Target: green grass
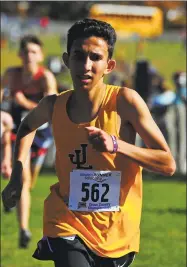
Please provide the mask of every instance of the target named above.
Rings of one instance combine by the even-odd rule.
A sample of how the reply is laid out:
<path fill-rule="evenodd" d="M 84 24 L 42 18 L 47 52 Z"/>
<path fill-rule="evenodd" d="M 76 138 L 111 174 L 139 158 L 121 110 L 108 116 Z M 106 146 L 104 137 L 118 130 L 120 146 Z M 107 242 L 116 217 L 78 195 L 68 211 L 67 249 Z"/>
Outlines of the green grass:
<path fill-rule="evenodd" d="M 172 89 L 173 85 L 171 78 L 173 72 L 186 70 L 186 53 L 184 48 L 181 43 L 177 42 L 158 41 L 154 42 L 149 41 L 144 44 L 144 55 L 151 63 L 154 67 L 158 69 L 161 74 L 166 78 L 166 81 Z M 115 51 L 114 55 L 117 61 L 120 60 L 124 60 L 129 63 L 133 65 L 136 59 L 136 54 L 137 44 L 134 42 L 127 42 L 125 43 L 119 40 L 116 45 Z M 57 55 L 61 56 L 66 49 L 64 43 L 64 49 L 60 45 L 60 41 L 59 36 L 55 35 L 49 35 L 40 38 L 44 41 L 44 51 L 46 56 L 51 55 Z M 1 51 L 1 73 L 3 73 L 6 68 L 10 66 L 14 66 L 21 63 L 17 55 L 17 49 L 10 50 L 7 48 L 3 48 Z M 59 76 L 59 80 L 66 83 L 70 84 L 70 75 L 66 73 Z"/>
<path fill-rule="evenodd" d="M 155 176 L 148 174 L 149 179 L 144 179 L 144 192 L 143 209 L 141 227 L 141 241 L 140 252 L 136 257 L 133 267 L 186 267 L 186 187 L 185 180 L 177 180 L 178 176 L 168 178 L 161 180 L 165 177 Z M 41 266 L 50 267 L 54 266 L 52 262 L 41 262 L 34 259 L 31 256 L 35 249 L 37 241 L 42 237 L 42 215 L 43 201 L 49 192 L 49 186 L 56 182 L 56 178 L 51 174 L 43 174 L 39 177 L 37 185 L 32 194 L 32 207 L 30 225 L 31 230 L 33 234 L 33 238 L 30 246 L 28 250 L 22 250 L 18 249 L 18 227 L 16 219 L 16 213 L 6 214 L 2 212 L 1 217 L 1 267 L 37 267 Z M 7 182 L 2 179 L 2 190 Z"/>

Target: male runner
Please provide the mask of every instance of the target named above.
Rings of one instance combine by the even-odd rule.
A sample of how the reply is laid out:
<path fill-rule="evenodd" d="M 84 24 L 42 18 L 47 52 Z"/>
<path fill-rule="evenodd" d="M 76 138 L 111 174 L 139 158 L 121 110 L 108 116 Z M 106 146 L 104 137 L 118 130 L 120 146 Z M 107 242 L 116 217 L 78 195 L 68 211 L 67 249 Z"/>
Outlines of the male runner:
<path fill-rule="evenodd" d="M 52 120 L 53 133 L 56 145 L 56 170 L 59 182 L 50 187 L 52 193 L 45 199 L 44 212 L 43 238 L 39 242 L 33 257 L 42 260 L 53 260 L 56 267 L 127 267 L 132 263 L 135 253 L 139 251 L 141 210 L 142 204 L 142 167 L 161 174 L 171 176 L 175 171 L 175 163 L 165 139 L 152 118 L 147 106 L 138 93 L 131 89 L 122 87 L 107 85 L 103 82 L 104 77 L 114 69 L 115 61 L 112 57 L 116 37 L 116 33 L 110 24 L 92 19 L 85 19 L 75 23 L 68 32 L 67 53 L 63 54 L 64 62 L 70 71 L 74 89 L 57 95 L 45 97 L 33 111 L 23 120 L 17 137 L 13 171 L 9 185 L 3 190 L 3 198 L 4 204 L 10 207 L 14 206 L 19 198 L 22 189 L 21 174 L 26 162 L 27 155 L 38 127 Z M 135 146 L 136 131 L 141 136 L 147 147 L 143 148 Z"/>
<path fill-rule="evenodd" d="M 13 130 L 12 137 L 13 141 L 15 141 L 18 129 L 21 122 L 28 112 L 37 106 L 39 101 L 45 96 L 57 93 L 57 85 L 55 77 L 51 72 L 40 65 L 44 57 L 42 49 L 43 45 L 39 38 L 33 35 L 27 35 L 22 38 L 20 42 L 19 52 L 19 56 L 22 62 L 22 66 L 18 66 L 7 69 L 2 79 L 2 87 L 4 88 L 8 87 L 12 97 L 12 105 L 11 112 L 15 126 Z M 24 166 L 23 177 L 23 189 L 21 198 L 17 206 L 19 227 L 20 229 L 19 246 L 22 248 L 26 248 L 31 238 L 31 234 L 29 230 L 30 202 L 30 190 L 34 185 L 45 158 L 48 149 L 52 142 L 52 135 L 49 123 L 47 123 L 38 129 L 29 154 L 26 165 Z"/>

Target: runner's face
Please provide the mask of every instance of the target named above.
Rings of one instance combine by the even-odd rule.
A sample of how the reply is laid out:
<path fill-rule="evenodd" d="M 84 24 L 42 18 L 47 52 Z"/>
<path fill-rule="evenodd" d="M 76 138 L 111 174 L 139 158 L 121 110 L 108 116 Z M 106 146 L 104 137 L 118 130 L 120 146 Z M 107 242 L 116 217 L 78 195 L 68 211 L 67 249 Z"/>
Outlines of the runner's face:
<path fill-rule="evenodd" d="M 103 39 L 98 37 L 93 36 L 85 39 L 82 38 L 75 40 L 71 48 L 70 54 L 68 57 L 67 64 L 70 70 L 70 71 L 74 86 L 75 89 L 80 88 L 84 89 L 89 90 L 95 86 L 103 82 L 103 76 L 108 73 L 108 62 L 110 61 L 108 58 L 108 46 L 107 42 Z"/>
<path fill-rule="evenodd" d="M 36 44 L 32 43 L 28 43 L 25 49 L 21 50 L 19 54 L 22 61 L 23 65 L 36 65 L 40 63 L 43 59 L 43 54 L 40 46 Z"/>

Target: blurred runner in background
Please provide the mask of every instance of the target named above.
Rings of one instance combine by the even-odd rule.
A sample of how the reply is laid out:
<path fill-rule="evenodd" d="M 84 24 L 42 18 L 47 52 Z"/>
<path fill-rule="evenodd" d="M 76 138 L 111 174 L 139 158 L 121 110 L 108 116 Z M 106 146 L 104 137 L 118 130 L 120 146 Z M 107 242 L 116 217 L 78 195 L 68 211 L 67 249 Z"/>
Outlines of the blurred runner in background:
<path fill-rule="evenodd" d="M 20 124 L 23 119 L 30 111 L 36 107 L 41 99 L 45 96 L 57 93 L 57 84 L 54 75 L 47 69 L 40 65 L 44 58 L 42 49 L 43 45 L 41 41 L 37 36 L 32 35 L 28 35 L 21 38 L 19 49 L 19 56 L 22 62 L 22 66 L 18 66 L 7 69 L 2 79 L 2 87 L 4 88 L 8 87 L 12 97 L 12 105 L 11 112 L 15 126 L 13 130 L 12 138 L 15 142 L 17 132 Z M 29 230 L 30 202 L 30 190 L 34 185 L 43 163 L 48 149 L 53 142 L 51 130 L 49 123 L 46 123 L 38 129 L 29 154 L 27 158 L 27 163 L 24 168 L 23 175 L 22 173 L 23 185 L 22 196 L 17 206 L 19 227 L 20 229 L 19 246 L 22 248 L 26 248 L 31 238 L 31 234 Z"/>

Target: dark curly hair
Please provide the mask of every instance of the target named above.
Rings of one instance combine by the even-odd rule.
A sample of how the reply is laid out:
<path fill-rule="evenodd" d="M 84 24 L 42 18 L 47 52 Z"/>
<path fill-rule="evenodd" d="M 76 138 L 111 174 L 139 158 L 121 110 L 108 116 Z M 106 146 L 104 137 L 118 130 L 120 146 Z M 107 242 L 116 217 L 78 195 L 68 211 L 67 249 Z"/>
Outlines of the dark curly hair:
<path fill-rule="evenodd" d="M 117 37 L 116 38 L 116 33 L 113 27 L 109 24 L 103 21 L 101 21 L 94 19 L 87 18 L 82 20 L 78 21 L 69 29 L 67 37 L 67 51 L 69 55 L 73 43 L 76 39 L 81 38 L 87 38 L 91 36 L 101 37 L 102 38 L 107 42 L 108 46 L 109 59 L 110 58 L 112 58 L 114 47 Z"/>
<path fill-rule="evenodd" d="M 19 49 L 21 50 L 25 50 L 28 43 L 33 43 L 38 45 L 42 48 L 43 47 L 43 43 L 42 42 L 37 36 L 33 35 L 26 35 L 22 37 L 20 41 Z"/>

